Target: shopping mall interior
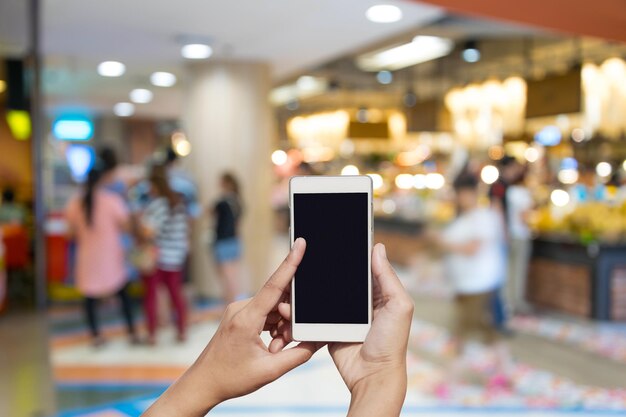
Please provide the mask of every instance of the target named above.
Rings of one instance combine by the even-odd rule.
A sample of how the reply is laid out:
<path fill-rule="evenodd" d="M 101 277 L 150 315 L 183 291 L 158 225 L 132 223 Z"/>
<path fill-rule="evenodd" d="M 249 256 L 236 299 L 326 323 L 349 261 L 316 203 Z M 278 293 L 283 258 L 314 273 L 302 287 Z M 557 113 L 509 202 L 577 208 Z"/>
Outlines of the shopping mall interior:
<path fill-rule="evenodd" d="M 296 175 L 368 175 L 372 181 L 374 242 L 381 242 L 414 307 L 406 359 L 408 380 L 401 416 L 626 415 L 626 3 L 622 0 L 530 0 L 517 4 L 492 0 L 294 0 L 166 1 L 1 0 L 0 5 L 0 407 L 0 417 L 128 417 L 141 415 L 195 360 L 215 334 L 228 303 L 255 295 L 289 252 L 289 179 Z M 310 361 L 249 395 L 224 401 L 209 413 L 218 416 L 344 416 L 352 398 L 325 346 Z M 484 280 L 480 294 L 466 288 Z M 261 333 L 266 345 L 275 336 Z"/>

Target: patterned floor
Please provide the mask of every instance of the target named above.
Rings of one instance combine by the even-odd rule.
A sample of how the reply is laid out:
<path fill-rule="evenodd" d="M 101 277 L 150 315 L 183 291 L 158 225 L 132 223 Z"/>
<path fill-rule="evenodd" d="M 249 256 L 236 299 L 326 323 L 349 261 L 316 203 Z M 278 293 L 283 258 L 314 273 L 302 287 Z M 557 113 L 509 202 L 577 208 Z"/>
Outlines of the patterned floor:
<path fill-rule="evenodd" d="M 99 349 L 91 348 L 83 331 L 61 331 L 52 338 L 52 359 L 62 412 L 57 416 L 121 417 L 138 416 L 168 384 L 184 371 L 202 349 L 217 327 L 216 310 L 204 309 L 195 314 L 189 340 L 183 344 L 175 343 L 172 330 L 164 330 L 160 333 L 158 347 L 128 345 L 118 324 L 109 326 L 106 333 L 110 340 L 107 345 Z M 444 395 L 432 387 L 440 386 L 445 374 L 445 367 L 442 363 L 449 337 L 446 329 L 415 319 L 412 331 L 409 361 L 409 387 L 403 416 L 479 414 L 510 415 L 530 412 L 534 415 L 576 414 L 581 415 L 624 415 L 626 411 L 626 389 L 610 390 L 577 385 L 550 373 L 521 364 L 516 364 L 509 388 L 491 384 L 483 380 L 447 386 Z M 350 397 L 325 350 L 320 351 L 309 363 L 250 396 L 230 401 L 215 409 L 210 415 L 247 416 L 261 415 L 274 416 L 334 416 L 344 415 Z M 485 374 L 488 364 L 488 351 L 479 344 L 471 346 L 467 368 L 477 375 Z"/>

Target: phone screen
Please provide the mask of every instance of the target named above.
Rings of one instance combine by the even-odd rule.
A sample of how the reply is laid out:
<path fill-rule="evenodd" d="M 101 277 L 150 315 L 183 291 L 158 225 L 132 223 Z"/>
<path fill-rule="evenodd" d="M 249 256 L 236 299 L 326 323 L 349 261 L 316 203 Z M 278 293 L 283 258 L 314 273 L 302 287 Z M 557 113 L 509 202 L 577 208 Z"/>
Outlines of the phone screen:
<path fill-rule="evenodd" d="M 305 255 L 295 275 L 295 322 L 300 323 L 359 324 L 368 324 L 368 236 L 370 232 L 368 224 L 368 193 L 293 193 L 294 238 L 303 237 L 307 243 Z"/>

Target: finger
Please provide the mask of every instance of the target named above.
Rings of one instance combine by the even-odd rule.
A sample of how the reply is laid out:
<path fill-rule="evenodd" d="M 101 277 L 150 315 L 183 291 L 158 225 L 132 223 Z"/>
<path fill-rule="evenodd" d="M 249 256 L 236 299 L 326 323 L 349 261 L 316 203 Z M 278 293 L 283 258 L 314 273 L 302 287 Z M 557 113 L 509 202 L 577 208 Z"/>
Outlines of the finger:
<path fill-rule="evenodd" d="M 374 248 L 372 259 L 372 271 L 375 279 L 380 289 L 380 296 L 384 299 L 392 301 L 385 303 L 398 312 L 405 313 L 412 316 L 413 308 L 413 301 L 399 279 L 388 260 L 386 254 L 385 246 L 381 244 L 377 244 Z"/>
<path fill-rule="evenodd" d="M 287 321 L 291 321 L 291 305 L 287 303 L 279 303 L 277 309 L 278 312 L 283 319 Z"/>
<path fill-rule="evenodd" d="M 379 286 L 383 296 L 392 296 L 407 293 L 388 260 L 386 254 L 385 246 L 379 243 L 374 246 L 372 260 L 372 272 L 377 285 Z"/>
<path fill-rule="evenodd" d="M 282 335 L 273 338 L 268 347 L 268 349 L 271 353 L 275 353 L 279 352 L 284 349 L 284 347 L 288 345 L 289 342 L 282 337 Z"/>
<path fill-rule="evenodd" d="M 249 304 L 250 309 L 256 314 L 261 316 L 265 316 L 272 311 L 282 298 L 289 286 L 305 252 L 306 244 L 304 238 L 298 238 L 295 242 L 289 254 L 265 284 L 252 299 Z"/>
<path fill-rule="evenodd" d="M 274 353 L 271 359 L 270 364 L 276 377 L 277 378 L 288 372 L 298 366 L 308 361 L 318 349 L 325 345 L 323 343 L 303 342 L 291 348 Z"/>

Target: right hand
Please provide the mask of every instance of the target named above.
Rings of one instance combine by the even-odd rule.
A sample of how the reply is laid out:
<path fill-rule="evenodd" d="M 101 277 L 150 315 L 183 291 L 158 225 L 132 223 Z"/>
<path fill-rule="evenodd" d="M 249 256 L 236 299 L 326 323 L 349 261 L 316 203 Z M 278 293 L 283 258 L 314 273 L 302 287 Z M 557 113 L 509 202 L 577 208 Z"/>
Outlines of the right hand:
<path fill-rule="evenodd" d="M 370 381 L 393 380 L 394 384 L 400 379 L 406 387 L 406 360 L 408 340 L 414 306 L 413 301 L 404 288 L 392 267 L 387 259 L 384 245 L 378 243 L 374 248 L 372 256 L 373 288 L 373 317 L 372 326 L 364 343 L 329 343 L 329 351 L 341 375 L 349 390 L 353 392 Z"/>
<path fill-rule="evenodd" d="M 373 317 L 372 326 L 364 343 L 328 343 L 328 349 L 337 368 L 352 395 L 352 400 L 349 415 L 385 417 L 399 415 L 406 395 L 407 380 L 406 361 L 408 339 L 414 306 L 413 301 L 404 288 L 387 258 L 384 245 L 376 244 L 372 254 L 373 292 Z M 290 320 L 290 306 L 286 303 L 280 303 L 277 309 L 286 321 Z M 291 341 L 290 326 L 288 326 L 282 338 Z"/>

